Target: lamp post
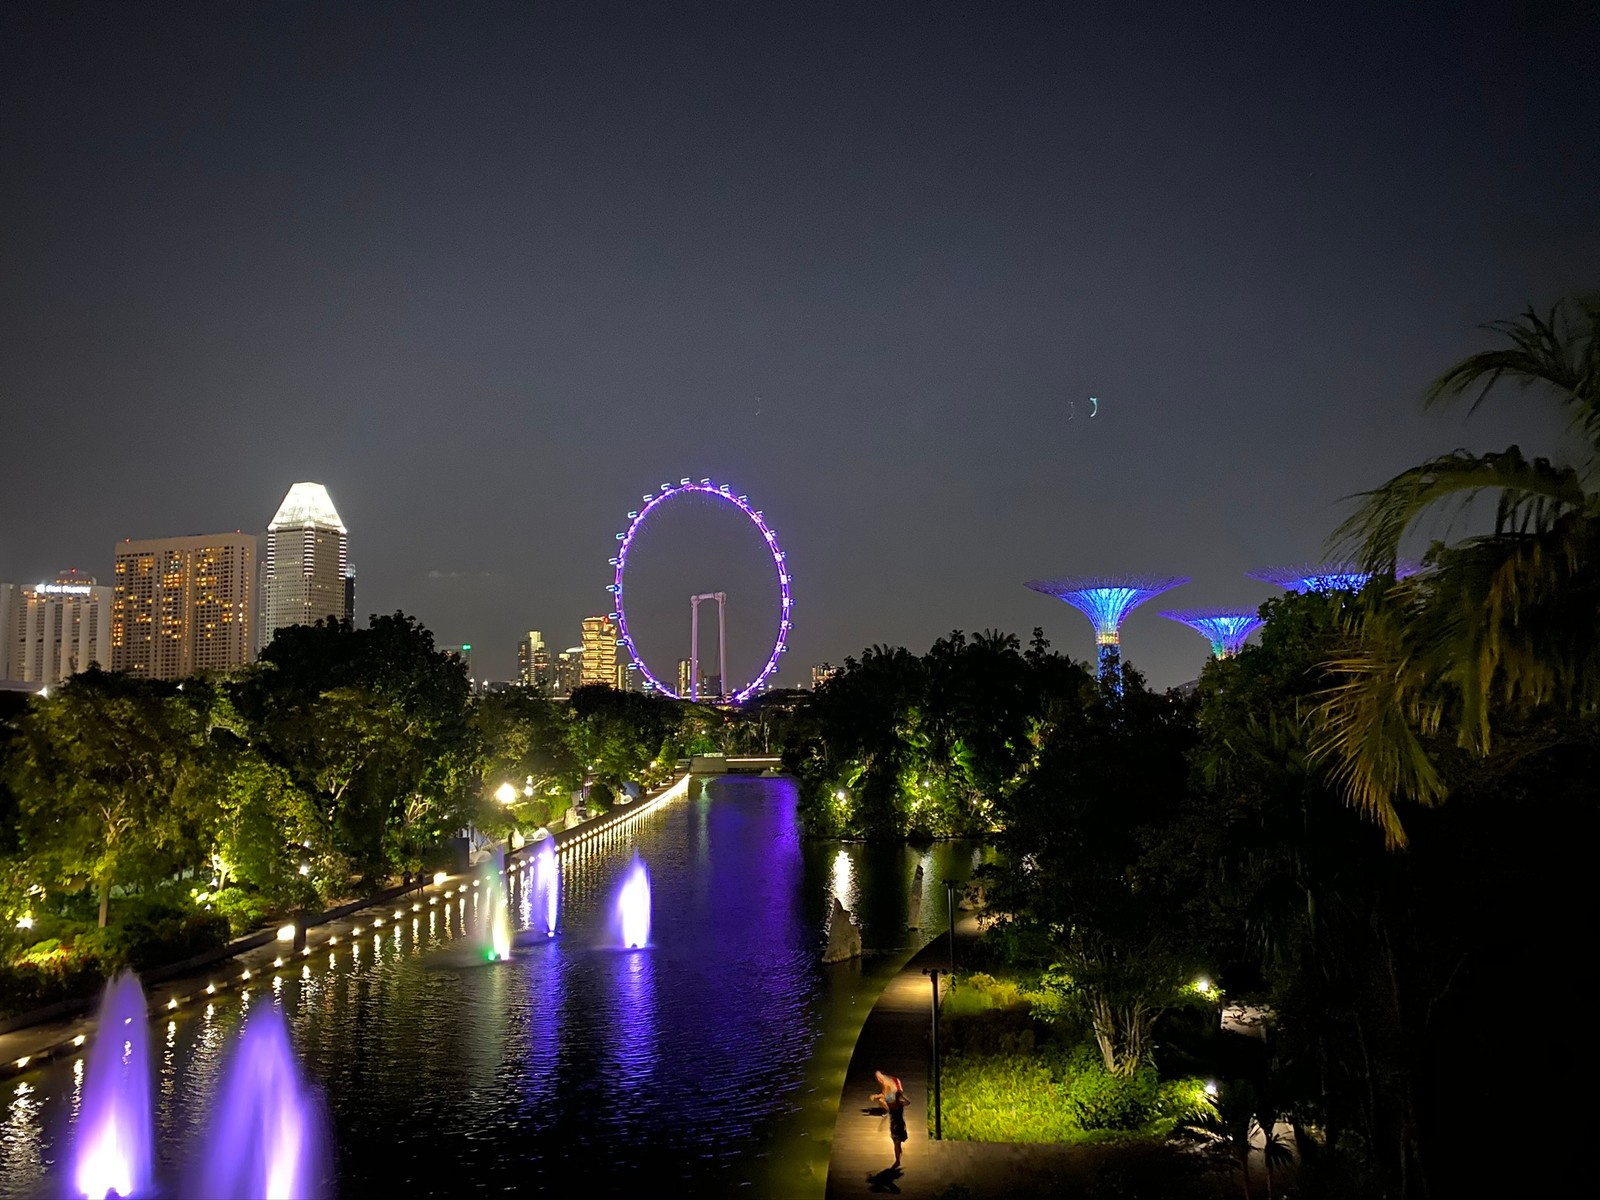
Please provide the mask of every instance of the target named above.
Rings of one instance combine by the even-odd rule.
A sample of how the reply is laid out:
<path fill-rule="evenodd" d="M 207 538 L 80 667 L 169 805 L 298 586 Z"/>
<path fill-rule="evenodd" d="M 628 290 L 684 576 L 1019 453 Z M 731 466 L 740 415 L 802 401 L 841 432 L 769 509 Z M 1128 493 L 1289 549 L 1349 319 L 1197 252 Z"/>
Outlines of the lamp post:
<path fill-rule="evenodd" d="M 956 902 L 956 893 L 960 883 L 956 879 L 946 878 L 944 882 L 947 894 L 947 904 L 949 924 L 949 954 L 950 972 L 954 972 L 956 964 L 955 956 Z"/>
<path fill-rule="evenodd" d="M 941 973 L 948 974 L 942 967 L 923 968 L 923 974 L 929 976 L 932 984 L 932 1040 L 934 1140 L 942 1140 L 941 1066 L 938 1034 L 939 1028 L 939 991 L 938 978 Z"/>

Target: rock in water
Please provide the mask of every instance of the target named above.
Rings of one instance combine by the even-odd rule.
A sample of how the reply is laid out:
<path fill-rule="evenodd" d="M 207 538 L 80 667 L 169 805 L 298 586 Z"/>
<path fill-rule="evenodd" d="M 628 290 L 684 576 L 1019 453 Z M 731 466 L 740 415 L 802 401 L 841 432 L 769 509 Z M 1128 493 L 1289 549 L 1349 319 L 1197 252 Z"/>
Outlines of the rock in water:
<path fill-rule="evenodd" d="M 824 964 L 836 963 L 859 957 L 863 951 L 860 929 L 835 895 L 828 925 L 828 939 L 822 960 Z"/>
<path fill-rule="evenodd" d="M 924 886 L 924 870 L 923 865 L 919 863 L 914 874 L 911 886 L 908 925 L 909 930 L 919 930 Z"/>

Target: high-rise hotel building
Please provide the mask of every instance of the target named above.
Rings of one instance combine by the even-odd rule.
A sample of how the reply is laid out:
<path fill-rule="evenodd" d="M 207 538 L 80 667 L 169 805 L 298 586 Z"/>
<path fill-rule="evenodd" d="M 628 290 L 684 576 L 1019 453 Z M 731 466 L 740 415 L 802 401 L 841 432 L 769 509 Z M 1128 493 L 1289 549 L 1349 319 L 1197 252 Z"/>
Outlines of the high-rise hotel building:
<path fill-rule="evenodd" d="M 257 611 L 255 580 L 258 540 L 253 534 L 233 533 L 124 541 L 116 545 L 111 609 L 110 668 L 147 678 L 173 680 L 204 672 L 225 672 L 249 663 Z"/>
<path fill-rule="evenodd" d="M 609 616 L 593 616 L 582 620 L 582 659 L 580 685 L 597 684 L 617 688 L 618 633 L 616 625 Z"/>
<path fill-rule="evenodd" d="M 0 584 L 0 680 L 44 686 L 58 683 L 94 664 L 110 669 L 112 587 L 98 586 L 95 579 L 72 571 L 58 576 L 55 582 L 30 585 Z"/>
<path fill-rule="evenodd" d="M 348 533 L 326 489 L 321 483 L 303 482 L 293 484 L 267 528 L 266 555 L 261 574 L 261 646 L 265 649 L 278 629 L 292 625 L 311 624 L 330 617 L 353 619 L 353 574 L 349 567 Z"/>

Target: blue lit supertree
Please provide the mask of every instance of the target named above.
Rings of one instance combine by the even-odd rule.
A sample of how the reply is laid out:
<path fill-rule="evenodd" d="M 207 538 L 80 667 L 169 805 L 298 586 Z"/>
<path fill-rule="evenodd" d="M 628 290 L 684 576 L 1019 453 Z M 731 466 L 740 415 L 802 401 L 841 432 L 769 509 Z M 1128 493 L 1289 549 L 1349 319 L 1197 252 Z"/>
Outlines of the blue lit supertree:
<path fill-rule="evenodd" d="M 1164 611 L 1159 615 L 1191 627 L 1208 639 L 1215 657 L 1222 658 L 1237 655 L 1248 637 L 1265 622 L 1252 610 L 1230 609 L 1203 610 L 1192 609 Z"/>
<path fill-rule="evenodd" d="M 1370 572 L 1353 563 L 1327 563 L 1323 564 L 1299 564 L 1288 566 L 1263 568 L 1247 572 L 1249 577 L 1280 587 L 1287 591 L 1309 592 L 1360 591 L 1374 575 Z M 1419 563 L 1403 561 L 1396 564 L 1394 578 L 1401 579 L 1420 571 Z"/>
<path fill-rule="evenodd" d="M 1188 582 L 1188 577 L 1131 575 L 1106 577 L 1083 577 L 1028 581 L 1025 587 L 1057 598 L 1077 608 L 1090 618 L 1095 627 L 1101 675 L 1114 680 L 1118 678 L 1120 626 L 1131 610 L 1157 595 Z"/>

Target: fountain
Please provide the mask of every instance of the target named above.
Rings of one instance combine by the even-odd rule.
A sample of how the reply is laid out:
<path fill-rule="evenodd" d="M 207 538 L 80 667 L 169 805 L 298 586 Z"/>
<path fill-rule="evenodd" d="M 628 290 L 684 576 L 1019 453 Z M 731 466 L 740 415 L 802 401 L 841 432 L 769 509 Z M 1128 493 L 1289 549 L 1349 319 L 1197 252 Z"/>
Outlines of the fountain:
<path fill-rule="evenodd" d="M 559 878 L 557 861 L 552 842 L 548 837 L 540 842 L 534 856 L 534 904 L 533 919 L 543 918 L 546 936 L 553 937 L 556 931 L 559 902 Z"/>
<path fill-rule="evenodd" d="M 651 895 L 648 871 L 643 863 L 636 858 L 618 894 L 616 907 L 618 931 L 621 945 L 628 949 L 636 949 L 648 945 L 651 929 Z"/>
<path fill-rule="evenodd" d="M 90 1053 L 72 1172 L 74 1194 L 93 1200 L 150 1195 L 153 1189 L 152 1106 L 146 1001 L 136 975 L 126 971 L 107 984 Z"/>
<path fill-rule="evenodd" d="M 305 1200 L 325 1194 L 328 1153 L 326 1119 L 319 1099 L 302 1080 L 279 1009 L 264 1005 L 249 1017 L 222 1081 L 204 1144 L 203 1158 L 185 1194 L 220 1199 L 266 1197 L 276 1200 Z"/>
<path fill-rule="evenodd" d="M 484 957 L 488 962 L 507 961 L 511 955 L 512 929 L 506 894 L 508 883 L 504 876 L 504 850 L 497 845 L 490 860 L 484 864 L 483 879 L 483 908 L 479 938 Z"/>

